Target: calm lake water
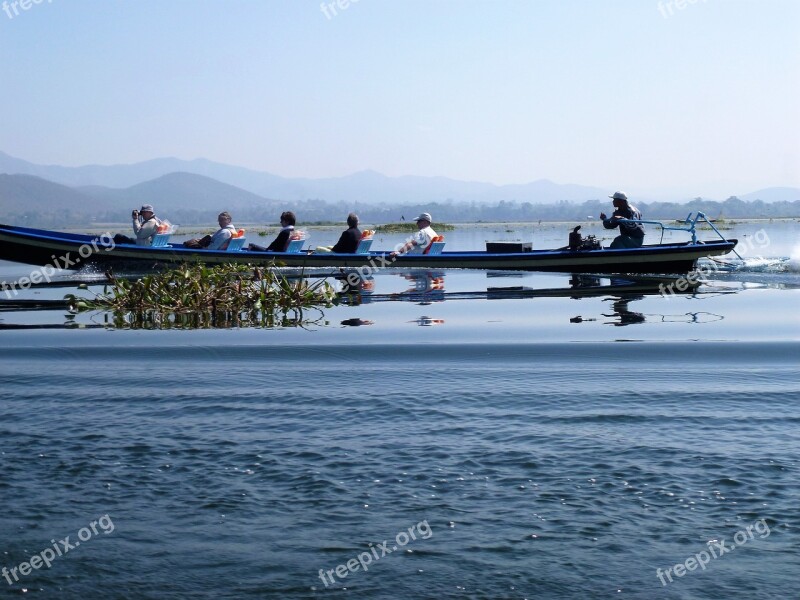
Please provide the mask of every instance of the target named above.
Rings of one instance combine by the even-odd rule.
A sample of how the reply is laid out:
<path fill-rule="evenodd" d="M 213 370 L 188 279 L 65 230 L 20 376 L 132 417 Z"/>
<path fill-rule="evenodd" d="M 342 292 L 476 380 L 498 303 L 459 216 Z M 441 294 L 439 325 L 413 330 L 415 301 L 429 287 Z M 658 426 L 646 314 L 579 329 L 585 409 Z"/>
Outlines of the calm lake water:
<path fill-rule="evenodd" d="M 62 310 L 0 311 L 0 465 L 0 596 L 56 598 L 757 598 L 797 597 L 800 548 L 800 227 L 796 221 L 742 222 L 724 234 L 739 238 L 743 264 L 729 256 L 694 293 L 661 296 L 649 280 L 552 274 L 449 271 L 377 272 L 354 301 L 310 314 L 304 327 L 174 330 L 110 329 L 103 314 L 69 316 Z M 533 239 L 535 247 L 564 245 L 568 228 L 562 224 L 477 226 L 445 232 L 449 249 L 480 249 L 487 240 Z M 46 301 L 77 291 L 73 285 L 29 290 L 18 297 Z M 340 230 L 312 230 L 310 245 L 332 244 Z M 0 280 L 30 274 L 30 267 L 0 263 Z M 392 247 L 402 236 L 378 237 L 375 248 Z M 92 284 L 98 275 L 86 270 L 76 276 Z M 588 223 L 583 233 L 602 233 Z"/>

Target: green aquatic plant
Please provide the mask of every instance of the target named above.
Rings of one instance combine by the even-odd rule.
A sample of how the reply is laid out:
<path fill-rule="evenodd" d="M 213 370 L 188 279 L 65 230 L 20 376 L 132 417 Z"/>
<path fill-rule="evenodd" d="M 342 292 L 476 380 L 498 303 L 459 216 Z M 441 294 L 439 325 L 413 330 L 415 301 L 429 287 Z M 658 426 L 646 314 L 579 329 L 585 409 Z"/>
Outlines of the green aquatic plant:
<path fill-rule="evenodd" d="M 416 223 L 412 221 L 408 222 L 392 223 L 376 226 L 375 231 L 379 233 L 413 233 L 418 231 Z M 451 231 L 455 229 L 455 225 L 444 223 L 436 223 L 434 226 L 436 231 Z"/>
<path fill-rule="evenodd" d="M 112 312 L 116 326 L 206 327 L 224 327 L 248 325 L 274 326 L 303 324 L 304 318 L 303 311 L 331 306 L 336 300 L 335 288 L 323 279 L 312 282 L 303 277 L 290 279 L 275 269 L 233 264 L 214 266 L 187 263 L 173 269 L 130 280 L 107 273 L 108 280 L 101 293 L 94 293 L 94 297 L 81 297 L 71 294 L 64 297 L 73 312 L 100 310 Z M 80 289 L 89 289 L 81 284 Z"/>

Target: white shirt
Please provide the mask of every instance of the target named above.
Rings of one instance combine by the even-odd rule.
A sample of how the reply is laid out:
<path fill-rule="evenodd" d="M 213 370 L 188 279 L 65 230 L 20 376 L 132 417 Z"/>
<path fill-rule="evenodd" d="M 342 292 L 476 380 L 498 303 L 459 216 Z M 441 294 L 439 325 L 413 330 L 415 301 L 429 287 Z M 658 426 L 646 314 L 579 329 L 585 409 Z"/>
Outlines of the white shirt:
<path fill-rule="evenodd" d="M 411 241 L 414 241 L 414 246 L 406 254 L 423 254 L 426 249 L 432 242 L 433 238 L 437 236 L 436 232 L 429 226 L 420 230 L 412 236 Z"/>
<path fill-rule="evenodd" d="M 227 226 L 220 229 L 213 234 L 211 241 L 208 247 L 209 250 L 216 250 L 221 248 L 224 243 L 230 239 L 236 231 L 236 228 L 232 224 L 228 224 Z"/>

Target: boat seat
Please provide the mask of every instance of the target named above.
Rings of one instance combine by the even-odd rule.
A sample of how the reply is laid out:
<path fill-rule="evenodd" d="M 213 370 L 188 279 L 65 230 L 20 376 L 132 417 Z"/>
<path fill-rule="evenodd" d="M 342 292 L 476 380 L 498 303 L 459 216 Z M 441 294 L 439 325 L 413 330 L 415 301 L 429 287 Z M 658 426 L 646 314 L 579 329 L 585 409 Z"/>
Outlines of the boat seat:
<path fill-rule="evenodd" d="M 241 251 L 246 243 L 246 237 L 236 237 L 230 239 L 226 250 L 230 252 L 231 251 Z"/>
<path fill-rule="evenodd" d="M 368 239 L 362 239 L 359 243 L 355 252 L 357 254 L 367 254 L 370 250 L 373 241 L 372 237 Z"/>
<path fill-rule="evenodd" d="M 165 247 L 169 246 L 168 241 L 170 237 L 171 233 L 158 233 L 153 236 L 151 244 L 150 243 L 151 247 Z"/>
<path fill-rule="evenodd" d="M 288 253 L 300 253 L 303 245 L 305 241 L 304 239 L 297 239 L 295 240 L 291 240 L 287 246 L 285 252 Z"/>
<path fill-rule="evenodd" d="M 433 241 L 426 250 L 424 254 L 431 255 L 440 255 L 442 252 L 445 245 L 445 241 Z"/>

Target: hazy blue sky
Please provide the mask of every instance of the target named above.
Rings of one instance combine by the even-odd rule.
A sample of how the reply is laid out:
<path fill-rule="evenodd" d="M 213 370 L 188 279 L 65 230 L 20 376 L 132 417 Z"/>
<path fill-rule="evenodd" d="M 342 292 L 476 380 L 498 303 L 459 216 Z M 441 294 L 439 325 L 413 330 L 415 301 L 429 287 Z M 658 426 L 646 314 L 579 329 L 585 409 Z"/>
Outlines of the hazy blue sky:
<path fill-rule="evenodd" d="M 326 177 L 373 169 L 389 175 L 434 175 L 499 183 L 521 183 L 543 178 L 644 194 L 657 189 L 681 195 L 721 197 L 775 185 L 800 185 L 800 1 L 794 0 L 613 0 L 490 0 L 359 0 L 326 16 L 317 0 L 43 0 L 24 9 L 8 0 L 0 14 L 0 150 L 30 161 L 68 165 L 125 163 L 165 156 L 202 157 L 288 176 Z"/>

